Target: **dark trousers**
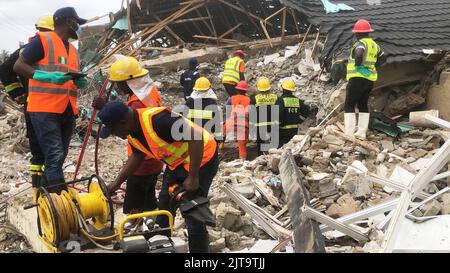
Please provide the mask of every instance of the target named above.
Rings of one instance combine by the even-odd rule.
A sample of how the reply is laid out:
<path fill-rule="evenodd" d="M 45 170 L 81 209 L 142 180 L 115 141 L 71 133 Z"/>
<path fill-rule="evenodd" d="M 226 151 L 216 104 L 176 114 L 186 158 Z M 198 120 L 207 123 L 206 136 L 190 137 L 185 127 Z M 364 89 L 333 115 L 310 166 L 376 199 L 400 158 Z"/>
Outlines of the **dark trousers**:
<path fill-rule="evenodd" d="M 75 120 L 70 104 L 64 113 L 60 114 L 35 112 L 30 113 L 31 120 L 41 148 L 45 158 L 45 172 L 46 181 L 44 186 L 47 186 L 57 184 L 64 182 L 64 176 L 62 166 L 67 155 L 71 138 L 75 125 Z M 57 189 L 51 191 L 57 192 Z"/>
<path fill-rule="evenodd" d="M 231 97 L 237 94 L 235 87 L 236 87 L 236 84 L 233 84 L 225 83 L 223 84 L 225 89 L 229 96 L 230 97 Z"/>
<path fill-rule="evenodd" d="M 294 129 L 280 129 L 280 133 L 279 135 L 280 141 L 278 149 L 279 148 L 280 148 L 284 145 L 288 143 L 298 132 L 298 129 L 296 128 Z"/>
<path fill-rule="evenodd" d="M 373 88 L 374 82 L 363 78 L 357 77 L 355 78 L 351 78 L 348 83 L 347 88 L 345 106 L 345 113 L 355 113 L 355 107 L 358 106 L 359 112 L 365 113 L 369 112 L 368 106 L 368 102 L 370 94 Z"/>
<path fill-rule="evenodd" d="M 209 240 L 207 230 L 205 224 L 191 219 L 185 219 L 186 225 L 188 230 L 189 248 L 190 253 L 209 253 Z M 174 170 L 166 169 L 163 176 L 163 183 L 159 197 L 158 208 L 161 210 L 168 210 L 175 216 L 177 211 L 171 211 L 169 204 L 170 198 L 168 191 L 168 187 L 176 183 L 181 184 L 188 177 L 189 173 L 185 170 L 183 166 L 180 166 Z M 207 197 L 212 181 L 218 170 L 219 160 L 217 150 L 213 158 L 199 170 L 199 181 L 200 187 L 197 194 L 201 196 Z M 167 217 L 159 216 L 156 221 L 161 227 L 168 227 L 169 225 Z"/>
<path fill-rule="evenodd" d="M 25 124 L 27 128 L 27 135 L 28 141 L 30 145 L 31 154 L 31 158 L 30 161 L 31 165 L 44 165 L 45 158 L 43 152 L 42 154 L 41 146 L 39 146 L 39 142 L 36 134 L 34 131 L 33 125 L 31 121 L 30 113 L 27 112 L 27 106 L 25 103 L 24 110 L 25 120 Z"/>
<path fill-rule="evenodd" d="M 157 209 L 157 200 L 155 194 L 155 187 L 157 182 L 158 174 L 151 174 L 153 175 L 139 176 L 134 175 L 128 178 L 127 183 L 126 192 L 123 209 L 124 214 L 134 213 L 138 212 L 151 211 Z"/>
<path fill-rule="evenodd" d="M 30 148 L 32 157 L 31 157 L 30 161 L 31 165 L 44 165 L 45 159 L 44 155 L 40 147 L 38 139 L 33 127 L 30 116 L 30 113 L 26 111 L 26 106 L 25 104 L 24 113 L 26 125 L 26 135 L 29 141 Z"/>

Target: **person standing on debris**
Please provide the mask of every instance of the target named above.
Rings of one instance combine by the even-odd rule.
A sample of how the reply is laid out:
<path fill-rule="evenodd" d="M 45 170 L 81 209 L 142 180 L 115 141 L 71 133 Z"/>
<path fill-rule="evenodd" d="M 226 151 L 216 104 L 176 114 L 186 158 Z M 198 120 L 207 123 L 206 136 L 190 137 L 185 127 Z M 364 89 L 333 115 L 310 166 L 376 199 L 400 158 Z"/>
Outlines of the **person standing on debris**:
<path fill-rule="evenodd" d="M 299 123 L 300 124 L 308 117 L 310 112 L 309 107 L 305 105 L 304 101 L 301 100 L 294 95 L 296 88 L 295 81 L 291 79 L 287 79 L 282 82 L 281 86 L 283 93 L 278 99 L 276 104 L 279 109 L 279 119 L 280 123 L 279 128 L 279 133 L 280 139 L 279 148 L 290 141 L 294 136 L 298 134 Z"/>
<path fill-rule="evenodd" d="M 132 146 L 133 152 L 113 183 L 108 185 L 109 192 L 114 193 L 126 179 L 136 171 L 147 156 L 163 161 L 167 164 L 163 177 L 163 183 L 159 196 L 158 209 L 163 210 L 169 210 L 175 216 L 175 212 L 171 204 L 171 197 L 168 189 L 175 184 L 180 184 L 189 194 L 207 197 L 212 181 L 218 170 L 218 158 L 217 143 L 209 133 L 182 116 L 175 113 L 164 107 L 154 107 L 142 109 L 133 109 L 116 100 L 106 104 L 98 116 L 105 126 L 99 135 L 103 138 L 114 135 L 124 139 L 128 139 Z M 209 252 L 209 239 L 205 223 L 189 218 L 185 218 L 188 231 L 190 253 L 204 253 Z M 159 217 L 156 222 L 164 229 L 169 226 L 167 217 Z"/>
<path fill-rule="evenodd" d="M 243 50 L 237 50 L 233 53 L 233 57 L 227 60 L 225 66 L 225 70 L 224 70 L 222 82 L 226 91 L 230 97 L 236 94 L 235 88 L 238 82 L 245 80 L 245 64 L 244 60 L 245 54 Z"/>
<path fill-rule="evenodd" d="M 229 118 L 224 125 L 223 132 L 224 136 L 231 134 L 236 135 L 239 149 L 239 158 L 245 160 L 247 159 L 247 151 L 246 146 L 248 141 L 249 135 L 249 116 L 250 98 L 246 94 L 249 89 L 249 85 L 246 81 L 242 81 L 237 84 L 236 88 L 237 94 L 228 99 L 227 106 L 231 106 L 231 114 Z"/>
<path fill-rule="evenodd" d="M 28 79 L 17 75 L 13 68 L 23 51 L 26 46 L 22 46 L 9 56 L 1 66 L 0 64 L 0 80 L 5 87 L 6 93 L 14 100 L 18 103 L 24 105 L 24 114 L 26 126 L 26 135 L 29 141 L 30 148 L 32 157 L 31 156 L 29 170 L 32 177 L 32 184 L 34 192 L 34 197 L 36 200 L 36 194 L 37 190 L 40 186 L 40 179 L 42 176 L 44 168 L 44 156 L 39 145 L 38 139 L 32 125 L 29 113 L 26 111 L 28 94 Z M 54 30 L 53 16 L 44 16 L 39 18 L 35 25 L 36 29 L 40 32 L 46 32 Z"/>
<path fill-rule="evenodd" d="M 217 140 L 221 139 L 221 133 L 220 126 L 222 118 L 220 110 L 217 104 L 217 97 L 212 88 L 209 80 L 205 77 L 201 77 L 196 80 L 191 96 L 187 99 L 186 105 L 189 109 L 188 112 L 187 117 L 193 122 L 205 129 L 210 133 L 214 135 Z"/>
<path fill-rule="evenodd" d="M 194 58 L 193 58 L 189 60 L 189 69 L 184 72 L 181 76 L 180 81 L 181 86 L 184 88 L 184 97 L 186 101 L 187 101 L 189 97 L 190 97 L 197 79 L 199 79 L 200 75 L 198 71 L 198 60 Z"/>
<path fill-rule="evenodd" d="M 355 24 L 353 31 L 356 35 L 357 41 L 351 49 L 347 67 L 347 77 L 348 83 L 345 104 L 345 113 L 344 118 L 345 130 L 345 134 L 366 140 L 366 134 L 368 129 L 370 116 L 368 105 L 369 96 L 378 77 L 377 68 L 386 62 L 386 56 L 379 46 L 369 35 L 373 30 L 369 22 L 362 19 Z M 355 108 L 357 106 L 359 111 L 358 124 L 356 132 L 356 119 Z"/>
<path fill-rule="evenodd" d="M 20 75 L 29 79 L 29 89 L 27 110 L 30 114 L 31 121 L 45 158 L 45 175 L 41 182 L 43 186 L 50 186 L 65 183 L 62 167 L 68 152 L 70 140 L 75 126 L 75 117 L 78 113 L 77 104 L 77 92 L 79 88 L 87 87 L 88 81 L 85 77 L 75 78 L 64 73 L 72 72 L 77 74 L 80 70 L 78 53 L 74 46 L 69 43 L 69 39 L 78 39 L 80 26 L 88 21 L 80 18 L 74 8 L 68 7 L 57 10 L 54 14 L 54 32 L 41 32 L 36 35 L 25 48 L 22 54 L 14 65 L 14 71 Z M 50 192 L 59 193 L 65 186 L 47 188 Z"/>
<path fill-rule="evenodd" d="M 135 58 L 120 55 L 117 60 L 110 66 L 109 77 L 110 81 L 114 82 L 118 88 L 120 95 L 128 95 L 128 106 L 134 109 L 140 109 L 150 107 L 162 107 L 160 95 L 152 80 L 149 75 L 149 71 L 143 67 Z M 123 209 L 123 214 L 129 214 L 150 211 L 157 209 L 157 201 L 155 193 L 155 189 L 158 177 L 163 170 L 164 164 L 160 161 L 150 157 L 146 157 L 144 162 L 140 166 L 131 176 L 127 178 L 127 186 Z M 93 107 L 98 110 L 102 109 L 106 103 L 103 98 L 99 97 L 94 100 Z M 128 144 L 128 156 L 132 157 L 132 149 L 130 144 Z"/>
<path fill-rule="evenodd" d="M 256 122 L 251 122 L 251 126 L 255 128 L 250 131 L 256 131 L 256 139 L 257 143 L 258 155 L 262 155 L 267 149 L 263 149 L 262 144 L 271 141 L 275 141 L 275 139 L 271 139 L 272 131 L 273 127 L 278 124 L 278 120 L 271 114 L 274 112 L 277 99 L 277 95 L 270 93 L 271 89 L 271 84 L 269 79 L 265 77 L 261 77 L 257 82 L 257 89 L 258 93 L 250 97 L 251 101 L 251 113 L 255 113 L 254 115 L 250 115 L 251 117 L 255 116 Z M 279 142 L 278 141 L 275 147 L 277 147 Z"/>

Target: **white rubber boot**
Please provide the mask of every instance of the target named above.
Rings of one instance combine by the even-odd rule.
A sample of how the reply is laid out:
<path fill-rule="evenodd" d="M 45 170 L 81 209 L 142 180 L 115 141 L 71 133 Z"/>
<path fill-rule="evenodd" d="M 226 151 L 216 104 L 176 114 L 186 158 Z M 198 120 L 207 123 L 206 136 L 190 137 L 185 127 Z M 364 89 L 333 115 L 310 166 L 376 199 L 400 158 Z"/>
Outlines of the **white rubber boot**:
<path fill-rule="evenodd" d="M 344 113 L 344 122 L 345 132 L 344 132 L 347 136 L 354 137 L 355 130 L 356 124 L 356 114 L 354 113 Z"/>
<path fill-rule="evenodd" d="M 355 137 L 360 139 L 365 140 L 368 129 L 370 118 L 370 113 L 359 113 L 358 122 L 358 129 L 356 133 L 355 132 Z"/>

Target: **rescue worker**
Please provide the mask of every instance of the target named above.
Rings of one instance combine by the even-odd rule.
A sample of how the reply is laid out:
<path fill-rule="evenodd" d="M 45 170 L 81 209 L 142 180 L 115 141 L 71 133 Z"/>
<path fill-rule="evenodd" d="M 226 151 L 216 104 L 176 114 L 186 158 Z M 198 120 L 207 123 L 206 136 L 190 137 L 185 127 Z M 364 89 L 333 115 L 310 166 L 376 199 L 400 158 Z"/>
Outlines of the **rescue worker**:
<path fill-rule="evenodd" d="M 169 210 L 174 216 L 176 212 L 171 209 L 169 188 L 175 184 L 181 184 L 183 188 L 191 194 L 207 196 L 213 179 L 218 169 L 218 163 L 217 143 L 209 133 L 182 116 L 175 113 L 164 107 L 153 107 L 142 109 L 133 109 L 116 100 L 106 104 L 98 116 L 105 125 L 101 132 L 101 137 L 106 138 L 112 134 L 123 139 L 128 139 L 132 146 L 133 152 L 113 183 L 108 185 L 109 192 L 114 193 L 126 179 L 136 171 L 147 156 L 165 162 L 167 166 L 164 171 L 162 187 L 159 196 L 158 209 L 163 210 Z M 189 248 L 191 253 L 205 253 L 209 251 L 209 240 L 206 225 L 202 222 L 189 218 L 185 218 L 186 225 L 188 230 Z M 167 217 L 159 217 L 156 221 L 163 229 L 169 226 Z"/>
<path fill-rule="evenodd" d="M 240 81 L 236 87 L 237 94 L 228 99 L 227 105 L 231 107 L 231 113 L 229 119 L 225 122 L 223 131 L 224 136 L 229 136 L 227 135 L 232 134 L 237 137 L 238 146 L 239 150 L 239 158 L 247 161 L 247 151 L 246 147 L 249 137 L 249 116 L 250 98 L 246 94 L 249 89 L 249 84 L 245 81 Z"/>
<path fill-rule="evenodd" d="M 282 95 L 278 99 L 276 104 L 279 109 L 279 119 L 280 123 L 279 128 L 279 133 L 280 139 L 279 148 L 290 141 L 298 132 L 299 125 L 308 117 L 310 112 L 309 108 L 305 105 L 303 101 L 296 97 L 294 94 L 296 87 L 294 80 L 290 79 L 285 79 L 281 85 L 282 91 Z"/>
<path fill-rule="evenodd" d="M 244 59 L 245 53 L 241 50 L 237 50 L 233 53 L 233 57 L 227 60 L 225 66 L 222 82 L 226 91 L 230 97 L 236 94 L 235 86 L 241 81 L 245 80 L 245 64 Z"/>
<path fill-rule="evenodd" d="M 5 90 L 10 97 L 18 103 L 24 105 L 24 114 L 26 126 L 26 134 L 28 139 L 32 157 L 31 156 L 29 170 L 32 177 L 32 184 L 34 192 L 34 197 L 36 200 L 36 192 L 40 185 L 40 179 L 43 173 L 44 167 L 44 156 L 41 149 L 36 135 L 32 125 L 29 113 L 26 111 L 28 94 L 28 79 L 18 75 L 13 69 L 14 65 L 23 51 L 25 46 L 18 49 L 8 57 L 2 65 L 0 65 L 0 79 L 5 87 Z M 36 29 L 40 32 L 54 31 L 53 16 L 44 16 L 39 18 L 35 25 Z"/>
<path fill-rule="evenodd" d="M 193 91 L 189 99 L 187 100 L 186 105 L 188 108 L 188 112 L 187 116 L 191 121 L 204 128 L 216 138 L 216 140 L 221 139 L 222 134 L 221 133 L 220 126 L 222 118 L 220 110 L 217 104 L 217 97 L 212 88 L 209 80 L 205 77 L 201 77 L 196 80 L 194 88 L 193 86 Z"/>
<path fill-rule="evenodd" d="M 183 73 L 180 78 L 180 83 L 184 90 L 184 97 L 186 101 L 187 101 L 190 96 L 192 92 L 197 79 L 200 77 L 200 73 L 198 71 L 198 60 L 194 58 L 193 58 L 189 60 L 189 69 L 183 72 Z"/>
<path fill-rule="evenodd" d="M 117 60 L 110 66 L 109 77 L 110 81 L 114 82 L 118 88 L 120 95 L 128 95 L 128 106 L 134 109 L 138 109 L 152 107 L 162 107 L 160 95 L 151 78 L 147 69 L 143 68 L 141 64 L 133 57 L 119 56 Z M 155 187 L 157 182 L 158 176 L 162 171 L 164 164 L 160 161 L 150 157 L 147 157 L 137 170 L 131 176 L 127 178 L 127 185 L 123 209 L 123 214 L 131 214 L 146 211 L 151 211 L 157 209 L 157 200 L 155 194 Z M 103 108 L 106 101 L 99 97 L 94 100 L 93 107 L 99 111 Z M 132 149 L 130 144 L 128 144 L 128 156 L 132 156 Z"/>
<path fill-rule="evenodd" d="M 386 62 L 386 56 L 379 46 L 369 35 L 373 30 L 369 22 L 365 20 L 361 19 L 354 25 L 353 33 L 355 33 L 357 41 L 351 49 L 347 67 L 347 77 L 348 83 L 345 104 L 345 113 L 344 117 L 345 133 L 350 136 L 365 139 L 369 124 L 370 115 L 368 107 L 369 96 L 378 77 L 377 68 Z M 357 129 L 355 133 L 356 121 L 355 107 L 357 106 L 359 113 Z"/>
<path fill-rule="evenodd" d="M 41 32 L 36 35 L 25 48 L 22 54 L 14 65 L 14 71 L 20 75 L 29 79 L 29 87 L 27 111 L 30 115 L 31 121 L 39 142 L 40 146 L 45 158 L 45 175 L 41 181 L 43 186 L 59 185 L 65 182 L 62 166 L 68 151 L 70 141 L 75 125 L 75 118 L 78 114 L 77 103 L 78 88 L 83 88 L 89 83 L 85 77 L 74 79 L 66 72 L 76 73 L 80 72 L 78 53 L 74 46 L 69 43 L 69 39 L 78 39 L 80 26 L 87 21 L 79 17 L 74 8 L 68 7 L 57 10 L 54 14 L 54 32 Z M 66 186 L 48 187 L 49 192 L 59 193 Z"/>
<path fill-rule="evenodd" d="M 279 143 L 275 137 L 271 138 L 271 134 L 273 137 L 273 131 L 274 127 L 278 125 L 278 117 L 272 115 L 277 110 L 273 107 L 276 105 L 277 95 L 270 93 L 271 89 L 271 84 L 269 79 L 265 77 L 261 77 L 257 82 L 257 89 L 258 93 L 250 97 L 251 101 L 251 113 L 255 113 L 251 117 L 255 116 L 256 122 L 253 122 L 254 129 L 250 131 L 256 131 L 256 139 L 257 145 L 258 155 L 262 155 L 266 151 L 269 149 L 263 149 L 262 144 L 269 144 L 269 141 L 271 147 L 277 148 Z"/>

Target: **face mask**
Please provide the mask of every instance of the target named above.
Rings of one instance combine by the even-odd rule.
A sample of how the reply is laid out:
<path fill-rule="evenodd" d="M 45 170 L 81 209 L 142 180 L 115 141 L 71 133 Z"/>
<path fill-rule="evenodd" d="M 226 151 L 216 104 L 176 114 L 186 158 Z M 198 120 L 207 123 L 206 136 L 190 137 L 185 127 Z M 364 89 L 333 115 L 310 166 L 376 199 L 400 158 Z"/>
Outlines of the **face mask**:
<path fill-rule="evenodd" d="M 140 100 L 142 100 L 148 96 L 148 95 L 152 90 L 154 83 L 154 81 L 149 77 L 151 76 L 147 75 L 146 76 L 130 80 L 127 81 L 127 84 L 129 87 L 133 92 L 139 99 Z"/>

